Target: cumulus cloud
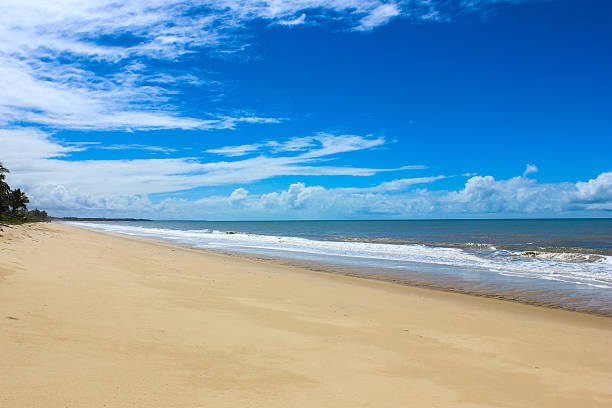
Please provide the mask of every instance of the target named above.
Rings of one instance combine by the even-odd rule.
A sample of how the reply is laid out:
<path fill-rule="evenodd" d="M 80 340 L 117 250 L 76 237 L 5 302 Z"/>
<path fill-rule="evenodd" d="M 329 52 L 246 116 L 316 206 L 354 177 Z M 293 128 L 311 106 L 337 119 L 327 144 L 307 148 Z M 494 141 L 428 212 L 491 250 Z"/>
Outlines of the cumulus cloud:
<path fill-rule="evenodd" d="M 540 183 L 520 177 L 497 181 L 491 176 L 475 176 L 468 180 L 462 188 L 452 191 L 442 190 L 437 191 L 420 188 L 410 189 L 415 184 L 431 183 L 443 177 L 418 178 L 385 182 L 370 188 L 327 188 L 320 186 L 308 186 L 301 182 L 291 184 L 286 190 L 252 195 L 245 190 L 239 190 L 240 211 L 228 211 L 224 208 L 231 198 L 220 196 L 185 204 L 191 212 L 204 211 L 209 214 L 217 214 L 219 218 L 249 219 L 334 218 L 367 218 L 373 216 L 384 218 L 440 218 L 458 216 L 490 217 L 495 216 L 569 216 L 597 210 L 602 214 L 612 210 L 612 173 L 608 172 L 586 182 L 570 183 Z"/>
<path fill-rule="evenodd" d="M 235 189 L 229 196 L 212 196 L 193 201 L 170 198 L 154 204 L 144 195 L 98 195 L 70 191 L 62 186 L 41 186 L 34 190 L 35 204 L 49 209 L 57 215 L 100 215 L 147 216 L 157 218 L 253 219 L 309 219 L 334 218 L 338 219 L 381 218 L 426 218 L 518 216 L 566 216 L 590 214 L 605 214 L 612 210 L 612 173 L 603 173 L 596 178 L 585 182 L 571 183 L 541 184 L 518 177 L 506 180 L 496 180 L 490 176 L 480 177 L 469 181 L 460 189 L 453 191 L 436 191 L 420 188 L 410 190 L 411 184 L 406 184 L 404 189 L 391 191 L 384 188 L 327 188 L 315 185 L 309 186 L 301 182 L 291 184 L 287 189 L 260 194 L 251 194 L 242 187 Z"/>
<path fill-rule="evenodd" d="M 522 216 L 570 216 L 595 210 L 612 211 L 612 173 L 603 173 L 595 179 L 586 182 L 572 183 L 541 184 L 519 177 L 506 180 L 495 180 L 492 176 L 473 177 L 462 188 L 452 191 L 435 191 L 422 188 L 410 189 L 415 184 L 433 183 L 437 177 L 416 182 L 400 183 L 397 190 L 387 188 L 389 181 L 370 188 L 327 188 L 320 186 L 309 186 L 301 182 L 291 184 L 286 190 L 251 195 L 244 189 L 237 190 L 228 197 L 218 196 L 192 202 L 173 203 L 187 212 L 212 214 L 219 219 L 269 219 L 372 218 L 439 218 L 459 216 L 463 217 Z M 235 204 L 239 198 L 239 207 Z"/>
<path fill-rule="evenodd" d="M 576 183 L 576 190 L 572 195 L 572 203 L 578 208 L 584 207 L 594 210 L 612 210 L 612 172 L 601 173 L 597 178 L 584 182 L 580 182 Z"/>
<path fill-rule="evenodd" d="M 237 206 L 235 205 L 240 205 L 248 196 L 248 191 L 241 187 L 232 192 L 227 201 L 232 205 Z"/>
<path fill-rule="evenodd" d="M 370 175 L 386 170 L 351 167 L 315 166 L 312 162 L 329 156 L 319 156 L 325 148 L 320 143 L 294 156 L 258 156 L 242 160 L 203 163 L 194 158 L 174 158 L 127 160 L 97 160 L 77 161 L 65 160 L 74 152 L 89 148 L 89 144 L 65 145 L 46 134 L 25 130 L 18 130 L 23 144 L 5 144 L 6 131 L 0 131 L 0 145 L 11 147 L 3 153 L 3 161 L 11 170 L 9 181 L 12 185 L 26 188 L 31 198 L 31 206 L 44 208 L 57 215 L 144 216 L 156 218 L 256 219 L 343 218 L 428 218 L 459 217 L 604 215 L 612 211 L 612 172 L 606 172 L 590 180 L 577 182 L 543 183 L 521 176 L 499 180 L 490 175 L 470 177 L 461 188 L 454 190 L 431 190 L 426 187 L 447 177 L 443 175 L 408 178 L 397 178 L 368 187 L 344 187 L 328 188 L 296 181 L 283 190 L 252 194 L 244 187 L 235 188 L 228 196 L 216 195 L 194 200 L 170 198 L 155 202 L 150 199 L 151 194 L 217 185 L 246 185 L 253 181 L 284 175 Z M 354 148 L 367 145 L 366 138 L 360 143 L 350 142 Z M 340 143 L 344 137 L 337 136 Z"/>
<path fill-rule="evenodd" d="M 56 214 L 148 216 L 170 218 L 262 219 L 267 218 L 362 218 L 374 217 L 391 218 L 474 216 L 556 216 L 604 214 L 612 210 L 612 172 L 606 172 L 593 179 L 579 182 L 544 183 L 522 176 L 499 180 L 491 176 L 471 176 L 460 189 L 452 190 L 430 190 L 425 187 L 447 177 L 443 175 L 393 179 L 368 187 L 343 187 L 331 188 L 299 182 L 291 184 L 286 190 L 252 194 L 244 187 L 252 182 L 280 176 L 332 176 L 336 175 L 367 176 L 397 169 L 376 169 L 357 167 L 330 166 L 328 161 L 338 154 L 376 148 L 384 144 L 384 139 L 351 135 L 320 134 L 270 143 L 266 141 L 257 144 L 256 156 L 231 160 L 204 162 L 196 157 L 171 157 L 129 160 L 68 160 L 73 153 L 99 146 L 94 142 L 64 143 L 49 134 L 33 129 L 0 129 L 0 144 L 3 148 L 2 161 L 11 171 L 8 182 L 13 186 L 25 188 L 31 199 L 31 205 L 47 209 Z M 215 196 L 194 200 L 169 198 L 159 202 L 151 202 L 151 194 L 172 192 L 206 186 L 238 185 L 229 196 Z M 413 168 L 424 169 L 424 166 L 405 166 L 400 169 Z"/>

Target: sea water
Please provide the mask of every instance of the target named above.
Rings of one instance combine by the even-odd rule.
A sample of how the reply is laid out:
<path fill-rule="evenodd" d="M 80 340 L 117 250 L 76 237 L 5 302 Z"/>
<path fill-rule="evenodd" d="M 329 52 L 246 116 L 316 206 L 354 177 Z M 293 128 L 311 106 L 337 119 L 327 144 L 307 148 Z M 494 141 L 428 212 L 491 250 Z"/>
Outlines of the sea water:
<path fill-rule="evenodd" d="M 526 219 L 520 220 L 426 220 L 360 221 L 285 221 L 231 222 L 186 221 L 94 222 L 71 222 L 75 225 L 111 232 L 167 240 L 198 247 L 263 256 L 316 264 L 318 268 L 421 286 L 432 287 L 608 315 L 612 316 L 612 219 Z"/>

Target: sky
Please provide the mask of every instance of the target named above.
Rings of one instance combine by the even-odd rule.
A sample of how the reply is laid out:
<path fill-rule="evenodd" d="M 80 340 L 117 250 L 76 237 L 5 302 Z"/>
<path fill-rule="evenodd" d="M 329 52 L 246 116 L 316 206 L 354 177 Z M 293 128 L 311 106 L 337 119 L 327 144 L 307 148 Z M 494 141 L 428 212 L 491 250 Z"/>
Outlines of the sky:
<path fill-rule="evenodd" d="M 11 170 L 6 181 L 28 193 L 31 208 L 46 209 L 51 215 L 216 220 L 609 217 L 612 210 L 612 5 L 609 1 L 529 0 L 302 0 L 290 1 L 268 0 L 124 0 L 3 0 L 0 4 L 0 161 Z"/>

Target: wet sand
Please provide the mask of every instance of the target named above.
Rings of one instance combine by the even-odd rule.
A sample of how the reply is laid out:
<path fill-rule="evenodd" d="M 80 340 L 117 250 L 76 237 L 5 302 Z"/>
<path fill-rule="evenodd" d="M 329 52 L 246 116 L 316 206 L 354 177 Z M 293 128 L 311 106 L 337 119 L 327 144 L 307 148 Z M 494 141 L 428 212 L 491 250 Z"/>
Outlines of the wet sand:
<path fill-rule="evenodd" d="M 612 318 L 602 317 L 317 272 L 276 263 L 221 255 L 165 244 L 89 231 L 62 224 L 35 224 L 10 228 L 0 232 L 0 406 L 5 407 L 379 407 L 429 406 L 468 407 L 494 406 L 511 407 L 606 407 L 612 405 Z"/>

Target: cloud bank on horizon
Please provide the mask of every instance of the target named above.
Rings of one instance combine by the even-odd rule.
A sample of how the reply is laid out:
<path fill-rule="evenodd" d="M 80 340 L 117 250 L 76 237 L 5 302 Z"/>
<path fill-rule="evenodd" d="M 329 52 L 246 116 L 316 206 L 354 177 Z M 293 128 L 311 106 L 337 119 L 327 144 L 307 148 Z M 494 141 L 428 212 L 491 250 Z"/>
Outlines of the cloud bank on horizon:
<path fill-rule="evenodd" d="M 215 154 L 233 157 L 246 155 L 264 149 L 269 153 L 235 160 L 203 163 L 193 158 L 179 158 L 77 161 L 63 160 L 72 153 L 99 147 L 94 144 L 64 144 L 39 131 L 23 130 L 0 130 L 0 144 L 9 148 L 2 153 L 7 163 L 13 168 L 12 179 L 17 185 L 27 186 L 33 203 L 58 215 L 77 214 L 85 215 L 144 216 L 163 218 L 247 219 L 378 218 L 493 216 L 542 216 L 547 214 L 566 215 L 612 210 L 612 172 L 603 173 L 594 179 L 575 183 L 539 183 L 527 175 L 538 172 L 536 166 L 527 163 L 524 174 L 505 180 L 497 180 L 493 177 L 470 174 L 462 188 L 454 191 L 427 189 L 428 185 L 453 176 L 443 175 L 392 179 L 367 187 L 344 187 L 328 188 L 318 185 L 307 186 L 304 182 L 293 183 L 285 190 L 251 195 L 246 187 L 238 187 L 227 195 L 215 195 L 193 200 L 171 197 L 154 202 L 148 196 L 152 194 L 182 191 L 204 186 L 227 185 L 242 185 L 281 176 L 342 175 L 365 177 L 381 172 L 426 169 L 424 165 L 408 165 L 399 170 L 320 165 L 338 154 L 372 149 L 388 142 L 384 139 L 351 135 L 320 134 L 308 137 L 290 139 L 283 142 L 269 141 L 248 146 L 229 146 L 214 150 Z"/>
<path fill-rule="evenodd" d="M 497 4 L 526 3 L 518 0 L 487 0 L 455 1 L 417 0 L 389 1 L 374 0 L 230 1 L 129 0 L 119 3 L 109 0 L 61 0 L 50 3 L 36 0 L 4 0 L 0 6 L 0 160 L 11 169 L 10 182 L 27 190 L 33 206 L 44 208 L 57 215 L 104 215 L 223 219 L 306 218 L 381 218 L 489 216 L 535 216 L 602 215 L 612 210 L 612 172 L 603 172 L 586 181 L 539 183 L 529 176 L 539 172 L 535 164 L 527 164 L 521 176 L 498 180 L 490 175 L 470 174 L 458 189 L 436 188 L 439 182 L 463 178 L 454 174 L 405 174 L 411 171 L 426 171 L 430 163 L 404 163 L 398 166 L 352 164 L 357 158 L 393 148 L 395 135 L 385 135 L 384 126 L 369 133 L 321 130 L 216 146 L 202 140 L 199 150 L 186 150 L 177 145 L 131 143 L 130 132 L 165 130 L 206 133 L 238 129 L 242 126 L 274 126 L 293 120 L 245 103 L 240 105 L 223 103 L 224 84 L 209 70 L 182 69 L 182 60 L 200 54 L 219 61 L 253 57 L 250 44 L 265 27 L 281 27 L 286 30 L 310 26 L 356 36 L 355 42 L 397 19 L 412 22 L 443 22 L 487 13 Z M 210 110 L 194 113 L 181 102 L 186 91 L 219 94 L 219 103 L 210 105 Z M 301 177 L 360 179 L 380 176 L 374 182 L 344 185 L 304 182 Z M 95 152 L 136 152 L 140 155 L 121 159 L 94 156 L 83 159 L 80 154 Z M 250 192 L 252 183 L 264 183 L 286 177 L 285 188 L 258 186 L 267 191 Z M 225 186 L 230 189 L 226 194 L 192 193 L 208 187 Z M 120 132 L 125 142 L 112 143 L 105 139 L 105 132 Z M 60 132 L 76 132 L 76 140 L 68 141 Z"/>

